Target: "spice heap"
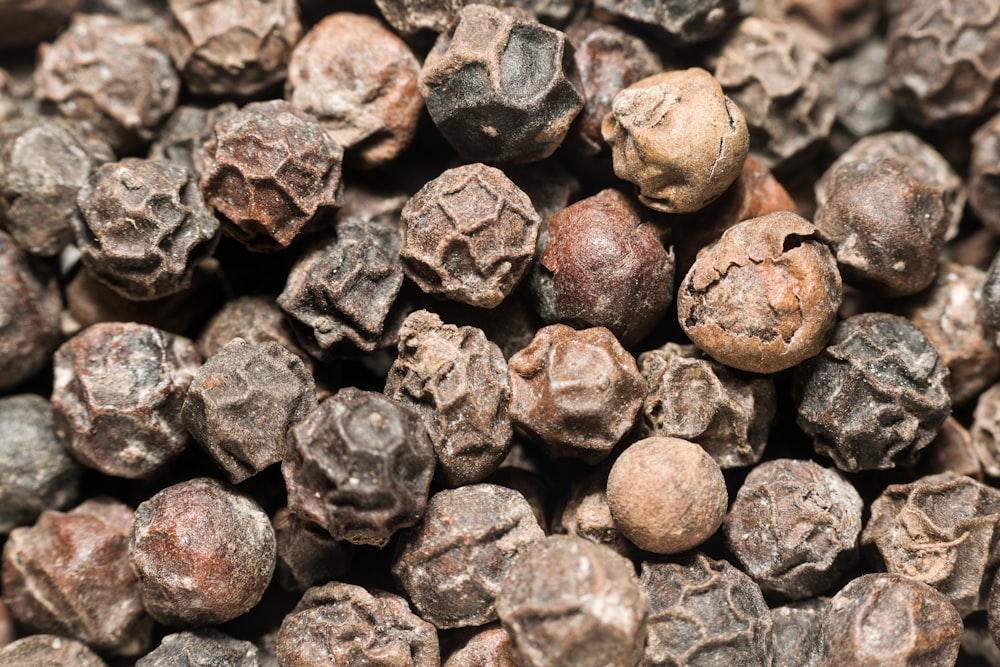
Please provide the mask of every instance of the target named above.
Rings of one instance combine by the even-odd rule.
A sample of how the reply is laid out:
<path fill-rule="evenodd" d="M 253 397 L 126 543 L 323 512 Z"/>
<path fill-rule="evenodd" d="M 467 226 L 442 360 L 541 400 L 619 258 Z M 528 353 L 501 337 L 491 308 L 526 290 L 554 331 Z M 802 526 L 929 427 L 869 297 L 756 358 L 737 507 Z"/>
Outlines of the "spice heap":
<path fill-rule="evenodd" d="M 1000 665 L 1000 3 L 977 0 L 460 0 L 379 0 L 333 7 L 310 0 L 40 0 L 0 3 L 0 299 L 0 666 L 547 667 Z"/>

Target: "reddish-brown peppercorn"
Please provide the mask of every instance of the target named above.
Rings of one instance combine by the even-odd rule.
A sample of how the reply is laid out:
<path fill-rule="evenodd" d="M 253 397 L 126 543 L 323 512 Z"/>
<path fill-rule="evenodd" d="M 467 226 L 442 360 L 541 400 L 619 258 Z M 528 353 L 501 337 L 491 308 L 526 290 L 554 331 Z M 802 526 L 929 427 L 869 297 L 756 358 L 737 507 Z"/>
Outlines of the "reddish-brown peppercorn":
<path fill-rule="evenodd" d="M 30 632 L 56 634 L 76 638 L 99 650 L 122 655 L 135 655 L 145 650 L 150 640 L 152 622 L 144 609 L 136 577 L 128 564 L 128 531 L 134 515 L 130 508 L 114 500 L 99 498 L 89 500 L 68 512 L 45 511 L 33 527 L 13 530 L 4 548 L 2 578 L 4 602 L 19 625 Z"/>
<path fill-rule="evenodd" d="M 213 479 L 199 478 L 168 487 L 140 505 L 136 510 L 128 545 L 129 559 L 138 578 L 143 604 L 156 621 L 169 625 L 207 625 L 225 622 L 243 614 L 256 605 L 270 581 L 275 565 L 276 549 L 275 534 L 267 517 L 256 502 Z"/>
<path fill-rule="evenodd" d="M 646 438 L 629 446 L 612 466 L 607 482 L 607 500 L 616 524 L 625 536 L 640 548 L 655 553 L 671 554 L 688 550 L 702 543 L 717 531 L 725 517 L 728 498 L 725 482 L 718 464 L 698 445 L 680 438 Z"/>
<path fill-rule="evenodd" d="M 0 663 L 7 667 L 62 667 L 71 665 L 75 667 L 108 667 L 106 663 L 83 643 L 55 635 L 40 634 L 26 637 L 13 643 L 5 648 L 0 649 Z"/>
<path fill-rule="evenodd" d="M 511 358 L 508 367 L 508 376 L 511 389 L 510 415 L 513 422 L 539 440 L 542 447 L 551 457 L 570 456 L 593 464 L 607 457 L 613 447 L 634 425 L 646 388 L 633 358 L 607 329 L 599 327 L 579 331 L 557 323 L 540 329 L 530 344 Z"/>
<path fill-rule="evenodd" d="M 82 0 L 45 0 L 40 2 L 28 0 L 16 0 L 5 3 L 0 11 L 0 25 L 5 26 L 0 38 L 0 47 L 4 48 L 33 45 L 54 34 L 63 27 L 80 7 Z"/>
<path fill-rule="evenodd" d="M 373 17 L 343 12 L 329 15 L 310 30 L 293 51 L 289 65 L 286 97 L 299 108 L 314 115 L 346 153 L 346 159 L 364 168 L 376 167 L 397 157 L 409 144 L 415 132 L 423 100 L 417 88 L 419 64 L 408 46 Z"/>
<path fill-rule="evenodd" d="M 741 370 L 762 373 L 773 373 L 795 365 L 820 352 L 833 328 L 842 297 L 842 285 L 835 261 L 828 249 L 815 238 L 815 229 L 808 221 L 791 212 L 777 212 L 740 223 L 726 231 L 718 242 L 703 250 L 684 279 L 678 297 L 678 318 L 683 329 L 696 345 L 719 362 Z"/>

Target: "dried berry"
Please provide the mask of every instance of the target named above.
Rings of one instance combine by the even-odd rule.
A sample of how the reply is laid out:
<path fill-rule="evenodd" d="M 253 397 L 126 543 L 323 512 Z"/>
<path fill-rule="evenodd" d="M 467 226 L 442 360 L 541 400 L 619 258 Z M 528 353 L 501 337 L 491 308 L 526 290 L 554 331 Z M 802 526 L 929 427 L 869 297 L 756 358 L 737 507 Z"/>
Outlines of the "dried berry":
<path fill-rule="evenodd" d="M 270 581 L 275 565 L 275 535 L 267 516 L 256 502 L 213 479 L 199 478 L 169 486 L 138 506 L 129 538 L 129 558 L 138 580 L 143 603 L 151 616 L 165 625 L 207 625 L 225 622 L 243 614 L 256 605 Z"/>
<path fill-rule="evenodd" d="M 1000 647 L 1000 582 L 1000 576 L 994 576 L 989 593 L 987 610 L 989 631 L 995 645 Z"/>
<path fill-rule="evenodd" d="M 451 653 L 443 664 L 443 667 L 518 667 L 509 635 L 502 627 L 492 626 L 487 626 L 461 643 L 462 644 Z"/>
<path fill-rule="evenodd" d="M 510 416 L 514 423 L 537 439 L 550 457 L 570 456 L 594 463 L 606 458 L 613 447 L 634 425 L 646 388 L 633 358 L 607 329 L 598 327 L 578 331 L 557 323 L 540 329 L 530 344 L 510 359 L 507 373 L 511 389 Z"/>
<path fill-rule="evenodd" d="M 672 252 L 664 248 L 656 228 L 643 220 L 637 206 L 619 191 L 608 189 L 565 208 L 549 218 L 547 240 L 543 247 L 540 262 L 545 269 L 531 282 L 540 314 L 547 321 L 560 321 L 582 327 L 603 326 L 612 331 L 624 345 L 632 345 L 646 336 L 662 318 L 673 299 L 674 265 Z"/>
<path fill-rule="evenodd" d="M 495 603 L 505 576 L 522 553 L 546 536 L 534 517 L 531 507 L 521 494 L 511 489 L 491 484 L 476 484 L 437 493 L 430 499 L 422 522 L 403 534 L 391 572 L 423 618 L 441 629 L 482 625 L 497 619 Z"/>
<path fill-rule="evenodd" d="M 583 107 L 584 99 L 572 57 L 573 50 L 563 33 L 525 17 L 523 12 L 474 4 L 463 7 L 450 31 L 442 34 L 424 61 L 419 80 L 419 88 L 431 117 L 440 132 L 460 155 L 468 161 L 508 162 L 530 162 L 540 160 L 552 154 L 566 135 L 573 120 Z"/>
<path fill-rule="evenodd" d="M 946 598 L 924 584 L 902 576 L 890 574 L 867 574 L 853 580 L 832 599 L 822 625 L 822 635 L 827 664 L 831 667 L 867 667 L 871 665 L 895 666 L 918 665 L 929 667 L 951 667 L 957 660 L 963 625 L 961 618 Z"/>
<path fill-rule="evenodd" d="M 82 470 L 68 454 L 63 445 L 65 429 L 52 405 L 40 396 L 24 394 L 0 398 L 0 526 L 0 536 L 7 534 L 16 526 L 33 522 L 40 513 L 47 509 L 63 509 L 75 502 L 79 495 Z"/>
<path fill-rule="evenodd" d="M 185 105 L 179 106 L 167 119 L 149 150 L 148 158 L 155 160 L 166 160 L 185 167 L 199 179 L 203 163 L 203 146 L 212 136 L 216 124 L 230 118 L 237 110 L 237 106 L 231 102 L 224 102 L 214 107 L 208 108 Z"/>
<path fill-rule="evenodd" d="M 259 667 L 258 650 L 251 642 L 234 639 L 217 631 L 209 629 L 195 630 L 165 636 L 159 646 L 136 663 L 136 667 Z"/>
<path fill-rule="evenodd" d="M 845 50 L 859 43 L 875 31 L 880 17 L 882 3 L 877 0 L 829 0 L 818 2 L 814 0 L 756 0 L 754 15 L 763 18 L 785 23 L 799 32 L 800 41 L 811 45 L 825 55 Z"/>
<path fill-rule="evenodd" d="M 402 235 L 400 254 L 406 274 L 425 292 L 478 307 L 492 308 L 500 304 L 527 272 L 534 257 L 536 242 L 541 221 L 526 194 L 514 185 L 500 170 L 477 163 L 448 170 L 427 184 L 408 201 L 402 212 Z"/>
<path fill-rule="evenodd" d="M 214 0 L 208 3 L 197 0 L 168 0 L 171 22 L 167 40 L 172 59 L 188 88 L 196 95 L 220 95 L 251 96 L 282 80 L 291 51 L 301 35 L 297 3 L 293 0 L 281 0 L 262 2 L 251 0 Z"/>
<path fill-rule="evenodd" d="M 605 667 L 609 665 L 634 665 L 641 654 L 646 632 L 647 599 L 639 589 L 631 563 L 608 548 L 576 537 L 555 535 L 537 542 L 517 559 L 508 574 L 497 600 L 498 615 L 513 644 L 517 663 L 526 667 Z"/>
<path fill-rule="evenodd" d="M 272 520 L 277 546 L 277 562 L 275 576 L 280 586 L 289 591 L 305 592 L 309 588 L 334 579 L 344 574 L 348 569 L 350 553 L 349 545 L 332 539 L 327 532 L 315 524 L 299 517 L 286 507 L 279 510 Z"/>
<path fill-rule="evenodd" d="M 115 17 L 95 14 L 76 14 L 69 28 L 50 45 L 44 44 L 39 47 L 39 64 L 35 72 L 35 87 L 38 97 L 53 104 L 63 116 L 90 122 L 115 149 L 129 149 L 152 138 L 156 129 L 175 107 L 180 87 L 180 81 L 167 53 L 165 43 L 156 29 L 150 25 L 125 21 Z"/>
<path fill-rule="evenodd" d="M 190 438 L 181 421 L 181 409 L 186 391 L 201 361 L 192 341 L 148 326 L 132 323 L 101 323 L 88 328 L 68 341 L 56 351 L 54 358 L 55 374 L 52 401 L 68 422 L 69 438 L 66 445 L 72 455 L 86 465 L 108 475 L 130 478 L 146 477 L 166 465 L 186 447 Z"/>
<path fill-rule="evenodd" d="M 510 397 L 506 364 L 498 347 L 487 339 L 480 329 L 444 324 L 437 315 L 421 309 L 407 317 L 400 331 L 399 355 L 389 371 L 384 393 L 420 414 L 426 426 L 442 469 L 449 482 L 458 485 L 482 480 L 496 469 L 509 451 L 512 431 L 508 408 Z"/>
<path fill-rule="evenodd" d="M 821 634 L 817 630 L 828 610 L 829 600 L 825 598 L 814 598 L 809 600 L 795 602 L 771 609 L 771 617 L 773 625 L 774 667 L 824 667 L 823 646 Z"/>
<path fill-rule="evenodd" d="M 29 117 L 5 123 L 0 131 L 0 224 L 27 251 L 33 254 L 49 256 L 58 253 L 73 239 L 72 219 L 77 215 L 77 194 L 94 168 L 115 158 L 110 147 L 100 139 L 87 137 L 79 124 L 55 118 Z"/>
<path fill-rule="evenodd" d="M 716 36 L 740 13 L 738 0 L 707 0 L 699 2 L 690 2 L 686 0 L 664 0 L 650 3 L 639 0 L 597 0 L 595 4 L 597 8 L 609 13 L 638 23 L 645 28 L 652 28 L 661 35 L 665 36 L 668 43 L 674 46 L 685 46 L 704 41 Z"/>
<path fill-rule="evenodd" d="M 29 632 L 56 634 L 77 639 L 100 651 L 124 655 L 134 655 L 146 650 L 153 625 L 144 608 L 135 575 L 127 562 L 127 538 L 133 515 L 129 507 L 108 498 L 89 499 L 69 512 L 44 511 L 33 527 L 13 529 L 4 547 L 2 573 L 3 599 L 18 625 Z"/>
<path fill-rule="evenodd" d="M 252 344 L 238 338 L 233 340 L 220 352 L 207 360 L 191 381 L 181 412 L 185 426 L 234 484 L 244 481 L 269 466 L 282 460 L 287 431 L 317 406 L 314 380 L 299 357 L 275 342 Z"/>
<path fill-rule="evenodd" d="M 403 0 L 375 0 L 376 5 L 384 17 L 395 31 L 414 43 L 432 42 L 437 35 L 452 26 L 457 18 L 461 9 L 467 4 L 471 4 L 470 0 L 436 0 L 414 3 Z M 497 6 L 516 7 L 543 19 L 545 23 L 562 24 L 579 6 L 578 0 L 492 0 L 482 3 Z"/>
<path fill-rule="evenodd" d="M 815 228 L 807 221 L 791 212 L 777 212 L 740 223 L 725 232 L 719 241 L 701 252 L 682 283 L 677 302 L 679 320 L 685 332 L 697 346 L 718 361 L 741 370 L 762 373 L 772 373 L 791 367 L 816 354 L 822 349 L 833 326 L 842 297 L 841 280 L 833 257 L 827 248 L 815 238 Z"/>
<path fill-rule="evenodd" d="M 649 599 L 649 630 L 643 655 L 638 667 L 653 667 L 661 665 L 738 665 L 750 667 L 764 667 L 771 664 L 773 652 L 772 641 L 772 623 L 768 609 L 759 588 L 750 578 L 725 561 L 713 561 L 696 552 L 693 557 L 681 564 L 644 562 L 641 569 L 640 586 Z"/>
<path fill-rule="evenodd" d="M 277 302 L 295 325 L 302 345 L 316 358 L 327 359 L 359 349 L 369 352 L 391 344 L 397 332 L 393 325 L 398 308 L 394 309 L 403 281 L 403 270 L 399 257 L 400 238 L 396 228 L 374 221 L 340 217 L 336 224 L 336 236 L 304 253 L 289 272 L 287 283 Z"/>
<path fill-rule="evenodd" d="M 346 158 L 364 168 L 376 167 L 394 159 L 407 148 L 415 132 L 423 102 L 417 86 L 420 65 L 407 45 L 373 17 L 342 12 L 327 16 L 312 28 L 295 48 L 288 66 L 287 99 L 297 107 L 314 115 L 346 153 Z"/>
<path fill-rule="evenodd" d="M 776 395 L 773 381 L 766 377 L 738 373 L 707 357 L 695 347 L 667 343 L 663 347 L 641 354 L 638 359 L 639 368 L 648 386 L 641 413 L 642 430 L 647 435 L 678 438 L 696 442 L 707 451 L 721 468 L 732 468 L 754 464 L 761 458 L 776 411 Z"/>
<path fill-rule="evenodd" d="M 972 136 L 972 150 L 969 165 L 969 175 L 967 184 L 969 204 L 984 226 L 994 233 L 1000 232 L 1000 113 L 979 127 Z"/>
<path fill-rule="evenodd" d="M 919 475 L 928 475 L 951 471 L 982 481 L 985 464 L 981 464 L 972 436 L 968 430 L 952 416 L 949 416 L 933 441 L 923 450 L 917 468 Z"/>
<path fill-rule="evenodd" d="M 325 209 L 339 206 L 342 199 L 341 173 L 343 150 L 327 133 L 315 118 L 282 100 L 250 103 L 233 115 L 217 123 L 212 136 L 204 146 L 200 185 L 207 203 L 225 218 L 224 230 L 253 251 L 276 251 L 288 246 L 307 223 Z"/>
<path fill-rule="evenodd" d="M 136 300 L 153 300 L 179 292 L 190 286 L 195 264 L 212 254 L 218 240 L 219 223 L 206 207 L 196 182 L 188 170 L 169 162 L 127 158 L 122 161 L 105 164 L 92 171 L 88 183 L 79 190 L 78 201 L 81 217 L 73 220 L 77 243 L 83 263 L 97 279 L 124 297 Z"/>
<path fill-rule="evenodd" d="M 228 300 L 209 321 L 205 326 L 197 340 L 197 346 L 204 357 L 209 358 L 221 351 L 233 338 L 243 338 L 246 342 L 254 344 L 272 342 L 279 343 L 289 351 L 299 356 L 308 369 L 312 369 L 312 360 L 299 348 L 293 331 L 273 297 L 261 295 L 239 297 Z"/>
<path fill-rule="evenodd" d="M 685 213 L 699 210 L 719 197 L 739 176 L 749 148 L 747 124 L 740 109 L 724 94 L 717 79 L 700 67 L 657 74 L 637 82 L 615 95 L 610 113 L 602 123 L 602 136 L 611 146 L 615 173 L 619 178 L 635 183 L 643 204 L 660 211 L 674 213 Z"/>
<path fill-rule="evenodd" d="M 995 477 L 1000 475 L 1000 385 L 993 385 L 981 394 L 977 400 L 971 432 L 972 442 L 984 470 L 988 474 Z"/>
<path fill-rule="evenodd" d="M 52 667 L 72 665 L 74 667 L 108 667 L 106 663 L 83 643 L 55 635 L 40 634 L 26 637 L 0 649 L 0 663 L 8 667 Z"/>
<path fill-rule="evenodd" d="M 424 510 L 435 463 L 433 448 L 420 417 L 410 409 L 380 394 L 347 387 L 324 401 L 302 421 L 290 430 L 282 470 L 287 488 L 290 509 L 325 528 L 335 539 L 383 546 L 397 530 L 417 523 Z"/>
<path fill-rule="evenodd" d="M 913 463 L 921 449 L 931 442 L 950 412 L 947 371 L 930 341 L 910 322 L 900 317 L 882 313 L 865 313 L 850 318 L 837 325 L 829 346 L 815 359 L 804 364 L 798 375 L 798 425 L 813 438 L 816 452 L 832 458 L 837 467 L 846 471 L 885 469 Z"/>
<path fill-rule="evenodd" d="M 837 122 L 850 133 L 850 138 L 863 137 L 888 129 L 895 119 L 896 109 L 885 85 L 886 73 L 886 47 L 883 40 L 875 37 L 868 39 L 853 51 L 831 63 L 831 73 L 834 83 Z M 866 4 L 869 0 L 860 0 Z"/>
<path fill-rule="evenodd" d="M 861 536 L 861 545 L 875 551 L 888 571 L 926 584 L 943 594 L 963 616 L 986 607 L 989 587 L 1000 559 L 1000 538 L 993 529 L 1000 518 L 1000 491 L 971 479 L 951 472 L 922 478 L 910 484 L 890 485 L 871 505 L 871 517 Z"/>
<path fill-rule="evenodd" d="M 646 438 L 629 446 L 617 459 L 611 469 L 607 485 L 607 500 L 616 524 L 625 536 L 640 548 L 655 553 L 671 554 L 688 550 L 701 544 L 716 532 L 725 517 L 728 498 L 725 480 L 719 467 L 703 448 L 696 444 L 675 438 L 657 438 Z"/>
<path fill-rule="evenodd" d="M 440 663 L 438 640 L 434 627 L 411 612 L 405 600 L 383 590 L 370 590 L 350 584 L 334 582 L 308 591 L 292 612 L 283 621 L 277 639 L 277 656 L 280 667 L 314 667 L 322 664 L 358 667 L 437 667 Z"/>
<path fill-rule="evenodd" d="M 583 538 L 609 547 L 628 558 L 635 549 L 622 533 L 611 512 L 606 491 L 609 468 L 603 466 L 572 485 L 561 513 L 556 515 L 560 521 L 556 531 Z"/>
<path fill-rule="evenodd" d="M 749 474 L 737 494 L 724 525 L 729 548 L 764 591 L 793 599 L 803 599 L 825 591 L 858 562 L 857 540 L 861 530 L 862 499 L 852 485 L 834 470 L 823 468 L 811 461 L 779 459 L 758 465 Z"/>

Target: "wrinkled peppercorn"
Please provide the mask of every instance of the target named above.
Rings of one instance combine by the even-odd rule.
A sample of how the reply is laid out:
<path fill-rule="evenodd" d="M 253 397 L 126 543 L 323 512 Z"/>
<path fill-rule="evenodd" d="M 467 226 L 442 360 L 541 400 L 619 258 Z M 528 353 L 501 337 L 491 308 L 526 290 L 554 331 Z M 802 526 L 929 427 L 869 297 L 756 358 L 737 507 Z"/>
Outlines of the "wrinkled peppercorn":
<path fill-rule="evenodd" d="M 199 179 L 203 162 L 203 145 L 212 137 L 216 124 L 230 118 L 237 110 L 237 106 L 231 102 L 224 102 L 214 107 L 206 108 L 186 105 L 180 106 L 171 114 L 161 129 L 154 143 L 150 146 L 148 158 L 152 160 L 167 160 L 186 168 Z"/>
<path fill-rule="evenodd" d="M 348 569 L 350 557 L 350 545 L 335 540 L 321 527 L 296 515 L 288 507 L 280 509 L 271 521 L 276 535 L 277 559 L 275 576 L 280 586 L 286 590 L 303 593 L 312 586 L 319 585 L 343 575 Z"/>
<path fill-rule="evenodd" d="M 194 631 L 174 634 L 165 636 L 159 646 L 136 663 L 136 667 L 259 667 L 257 647 L 247 641 L 237 640 L 212 629 L 203 629 Z"/>
<path fill-rule="evenodd" d="M 424 512 L 435 464 L 433 448 L 422 421 L 414 411 L 381 394 L 346 388 L 324 401 L 289 431 L 282 471 L 288 491 L 289 509 L 327 529 L 334 538 L 360 544 L 383 546 L 396 531 L 416 523 Z"/>
<path fill-rule="evenodd" d="M 608 457 L 613 447 L 633 428 L 646 388 L 633 358 L 607 329 L 600 326 L 579 331 L 557 323 L 540 329 L 530 344 L 511 358 L 508 367 L 508 377 L 511 390 L 510 416 L 514 424 L 533 436 L 550 457 L 575 457 L 592 464 Z"/>
<path fill-rule="evenodd" d="M 564 139 L 573 120 L 583 107 L 584 99 L 572 56 L 573 50 L 563 33 L 528 18 L 521 11 L 474 4 L 463 7 L 451 29 L 441 35 L 424 61 L 419 80 L 419 88 L 431 117 L 440 132 L 463 158 L 470 161 L 509 162 L 532 162 L 550 156 Z"/>
<path fill-rule="evenodd" d="M 270 581 L 275 565 L 276 544 L 274 532 L 266 515 L 255 501 L 214 479 L 198 478 L 168 487 L 137 507 L 128 543 L 129 558 L 138 580 L 143 603 L 151 616 L 165 625 L 207 625 L 225 622 L 243 614 L 256 605 Z"/>
<path fill-rule="evenodd" d="M 71 665 L 75 667 L 107 667 L 107 664 L 84 644 L 68 638 L 45 634 L 27 636 L 0 649 L 0 663 L 7 667 L 58 667 Z"/>
<path fill-rule="evenodd" d="M 798 372 L 798 425 L 813 438 L 816 451 L 832 458 L 837 467 L 848 472 L 885 469 L 914 463 L 919 451 L 931 442 L 949 414 L 951 404 L 947 380 L 948 374 L 931 342 L 910 322 L 898 316 L 881 313 L 863 313 L 841 322 L 835 329 L 829 346 L 816 358 L 801 366 Z"/>

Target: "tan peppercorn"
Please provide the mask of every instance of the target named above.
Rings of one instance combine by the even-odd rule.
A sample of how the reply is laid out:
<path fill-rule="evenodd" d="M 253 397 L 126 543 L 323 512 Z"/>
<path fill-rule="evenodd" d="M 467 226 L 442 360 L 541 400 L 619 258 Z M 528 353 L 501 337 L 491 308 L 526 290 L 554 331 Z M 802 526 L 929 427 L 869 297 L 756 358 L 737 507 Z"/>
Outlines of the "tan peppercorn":
<path fill-rule="evenodd" d="M 611 146 L 615 175 L 637 185 L 640 201 L 656 210 L 673 213 L 697 211 L 720 196 L 739 175 L 749 149 L 749 136 L 746 122 L 739 108 L 724 94 L 718 81 L 704 69 L 691 68 L 686 70 L 660 73 L 637 82 L 615 96 L 611 111 L 602 122 L 602 135 Z"/>
<path fill-rule="evenodd" d="M 624 535 L 642 549 L 656 553 L 670 554 L 684 551 L 699 545 L 715 533 L 725 517 L 728 498 L 724 477 L 719 467 L 706 451 L 696 444 L 681 439 L 653 437 L 642 440 L 630 446 L 613 465 L 608 479 L 607 496 L 612 515 Z"/>
<path fill-rule="evenodd" d="M 679 321 L 685 332 L 697 346 L 718 361 L 741 370 L 762 373 L 773 373 L 793 366 L 821 351 L 835 323 L 837 310 L 842 300 L 842 285 L 835 261 L 828 248 L 814 238 L 816 228 L 803 218 L 791 212 L 777 212 L 743 222 L 729 229 L 718 242 L 701 251 L 682 283 L 677 300 Z"/>

